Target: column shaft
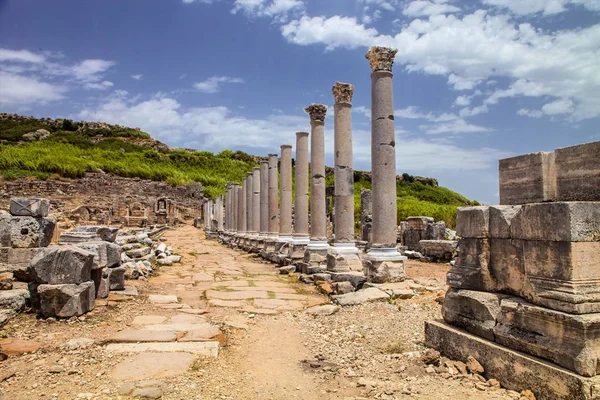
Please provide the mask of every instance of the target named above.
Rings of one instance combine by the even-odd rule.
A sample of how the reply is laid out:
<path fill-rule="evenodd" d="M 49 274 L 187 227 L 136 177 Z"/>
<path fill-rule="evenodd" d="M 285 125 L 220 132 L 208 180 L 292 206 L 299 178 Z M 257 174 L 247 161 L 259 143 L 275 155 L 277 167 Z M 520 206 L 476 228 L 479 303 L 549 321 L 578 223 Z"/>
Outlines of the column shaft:
<path fill-rule="evenodd" d="M 260 161 L 260 189 L 261 187 L 260 196 L 260 234 L 265 237 L 269 231 L 269 172 L 269 166 L 268 161 Z"/>
<path fill-rule="evenodd" d="M 281 145 L 281 155 L 280 200 L 280 216 L 279 235 L 284 236 L 291 237 L 292 233 L 292 163 L 291 159 L 292 147 L 291 145 Z"/>
<path fill-rule="evenodd" d="M 315 117 L 316 113 L 311 114 L 311 144 L 310 185 L 310 237 L 311 241 L 327 241 L 326 230 L 326 204 L 325 163 L 324 140 L 324 120 L 325 116 L 323 111 L 322 119 Z M 325 106 L 319 105 L 325 110 Z"/>
<path fill-rule="evenodd" d="M 295 186 L 295 196 L 294 237 L 308 237 L 309 227 L 308 209 L 309 205 L 308 182 L 308 140 L 309 134 L 306 132 L 298 132 L 296 135 Z"/>
<path fill-rule="evenodd" d="M 253 231 L 253 214 L 252 216 L 253 208 L 253 174 L 249 171 L 246 178 L 246 222 L 247 232 L 252 233 Z"/>
<path fill-rule="evenodd" d="M 277 236 L 279 231 L 278 204 L 278 161 L 277 154 L 269 154 L 268 171 L 268 214 L 269 212 L 268 228 L 269 234 L 273 236 Z"/>
<path fill-rule="evenodd" d="M 239 201 L 239 196 L 238 189 L 239 185 L 233 183 L 232 188 L 232 200 L 233 198 L 232 205 L 232 229 L 235 233 L 236 232 L 238 231 L 238 227 Z"/>
<path fill-rule="evenodd" d="M 260 230 L 260 211 L 261 207 L 260 200 L 260 193 L 261 189 L 260 180 L 260 168 L 253 168 L 252 190 L 253 194 L 252 203 L 253 210 L 252 211 L 252 231 L 258 233 Z"/>

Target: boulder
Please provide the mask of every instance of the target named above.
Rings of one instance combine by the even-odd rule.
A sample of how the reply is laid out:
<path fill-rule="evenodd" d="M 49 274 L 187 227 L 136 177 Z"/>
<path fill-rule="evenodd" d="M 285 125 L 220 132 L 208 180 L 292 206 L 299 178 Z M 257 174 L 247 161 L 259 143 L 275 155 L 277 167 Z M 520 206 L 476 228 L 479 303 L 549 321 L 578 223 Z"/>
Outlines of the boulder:
<path fill-rule="evenodd" d="M 85 250 L 72 246 L 52 246 L 45 249 L 32 261 L 28 269 L 29 273 L 37 283 L 46 284 L 79 284 L 91 280 L 91 272 L 93 264 L 94 254 Z"/>
<path fill-rule="evenodd" d="M 121 290 L 125 289 L 125 274 L 128 269 L 122 266 L 121 267 L 111 268 L 110 271 L 109 282 L 109 286 L 110 290 Z"/>
<path fill-rule="evenodd" d="M 10 220 L 10 247 L 17 248 L 26 248 L 45 247 L 49 245 L 51 241 L 56 224 L 55 220 L 51 218 L 40 218 L 24 216 L 13 216 Z"/>
<path fill-rule="evenodd" d="M 62 317 L 66 318 L 74 316 L 79 316 L 92 310 L 95 305 L 95 290 L 94 283 L 90 281 L 79 284 L 62 284 L 56 285 L 44 284 L 37 286 L 37 292 L 39 296 L 41 314 L 46 317 Z"/>

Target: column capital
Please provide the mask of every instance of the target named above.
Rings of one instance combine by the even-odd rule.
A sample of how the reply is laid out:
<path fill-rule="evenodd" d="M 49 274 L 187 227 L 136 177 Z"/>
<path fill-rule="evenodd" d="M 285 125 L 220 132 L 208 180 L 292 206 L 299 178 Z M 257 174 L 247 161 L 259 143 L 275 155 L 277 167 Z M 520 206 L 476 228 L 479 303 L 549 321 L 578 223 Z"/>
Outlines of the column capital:
<path fill-rule="evenodd" d="M 293 145 L 286 144 L 284 144 L 279 147 L 283 150 L 284 149 L 290 148 L 291 150 L 292 146 Z"/>
<path fill-rule="evenodd" d="M 369 61 L 373 72 L 380 71 L 380 70 L 387 71 L 392 71 L 392 67 L 396 54 L 399 50 L 386 47 L 372 46 L 365 56 Z"/>
<path fill-rule="evenodd" d="M 332 92 L 336 103 L 351 103 L 354 91 L 354 85 L 352 84 L 340 82 L 336 82 L 332 88 Z"/>
<path fill-rule="evenodd" d="M 309 136 L 309 133 L 307 132 L 296 132 L 296 137 L 299 138 L 297 137 Z"/>
<path fill-rule="evenodd" d="M 249 177 L 253 175 L 253 172 L 247 172 L 246 175 L 246 177 Z"/>
<path fill-rule="evenodd" d="M 323 104 L 319 104 L 313 103 L 305 108 L 304 111 L 308 113 L 310 117 L 311 121 L 319 121 L 324 122 L 327 109 L 327 106 Z"/>
<path fill-rule="evenodd" d="M 254 167 L 253 169 L 253 173 L 255 171 L 260 171 L 260 168 L 258 167 Z"/>

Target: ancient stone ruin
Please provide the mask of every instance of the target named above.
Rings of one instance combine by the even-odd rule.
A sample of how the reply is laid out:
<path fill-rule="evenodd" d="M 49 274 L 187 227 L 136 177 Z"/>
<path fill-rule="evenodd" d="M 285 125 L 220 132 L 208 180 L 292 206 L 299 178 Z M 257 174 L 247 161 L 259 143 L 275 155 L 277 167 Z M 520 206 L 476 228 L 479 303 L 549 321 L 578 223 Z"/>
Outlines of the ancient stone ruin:
<path fill-rule="evenodd" d="M 600 307 L 597 283 L 600 278 L 600 183 L 600 172 L 595 161 L 600 153 L 600 142 L 556 150 L 552 153 L 534 153 L 500 161 L 500 206 L 464 207 L 458 211 L 459 257 L 447 276 L 448 290 L 443 305 L 444 322 L 432 321 L 426 324 L 426 343 L 453 359 L 466 360 L 471 354 L 481 363 L 489 375 L 496 377 L 506 388 L 534 387 L 538 399 L 596 399 L 600 382 L 596 377 L 600 370 L 600 330 Z"/>

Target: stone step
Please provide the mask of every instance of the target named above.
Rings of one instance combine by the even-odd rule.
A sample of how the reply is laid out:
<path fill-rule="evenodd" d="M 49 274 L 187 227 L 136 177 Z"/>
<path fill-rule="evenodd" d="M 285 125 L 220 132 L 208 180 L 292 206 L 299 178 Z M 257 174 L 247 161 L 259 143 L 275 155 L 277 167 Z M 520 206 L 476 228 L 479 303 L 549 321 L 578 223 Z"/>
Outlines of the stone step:
<path fill-rule="evenodd" d="M 203 330 L 214 325 L 207 323 L 201 323 L 197 324 L 191 323 L 174 323 L 170 324 L 163 324 L 145 325 L 142 329 L 149 331 L 168 331 L 179 332 L 184 331 L 186 332 L 198 330 Z"/>
<path fill-rule="evenodd" d="M 117 353 L 130 353 L 153 352 L 186 352 L 208 357 L 215 358 L 218 356 L 219 346 L 219 341 L 201 341 L 199 342 L 181 342 L 159 343 L 154 342 L 148 343 L 112 343 L 105 346 L 106 352 Z"/>
<path fill-rule="evenodd" d="M 139 329 L 128 329 L 115 333 L 107 342 L 116 343 L 126 343 L 149 342 L 175 342 L 177 339 L 177 333 L 174 331 L 155 331 Z"/>

